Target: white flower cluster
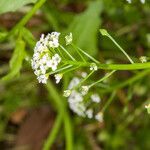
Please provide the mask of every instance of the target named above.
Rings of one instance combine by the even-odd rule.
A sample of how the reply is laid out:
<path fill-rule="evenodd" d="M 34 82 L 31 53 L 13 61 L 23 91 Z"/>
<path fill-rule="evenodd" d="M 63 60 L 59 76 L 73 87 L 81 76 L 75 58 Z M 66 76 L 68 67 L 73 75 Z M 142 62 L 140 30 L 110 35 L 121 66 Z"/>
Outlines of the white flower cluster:
<path fill-rule="evenodd" d="M 84 96 L 88 93 L 89 87 L 87 86 L 81 86 L 81 89 L 80 87 L 78 91 L 75 87 L 79 84 L 81 80 L 77 77 L 74 77 L 71 81 L 68 87 L 68 90 L 64 91 L 64 96 L 67 97 L 68 97 L 68 101 L 70 109 L 75 113 L 80 116 L 84 117 L 88 117 L 89 119 L 94 118 L 97 120 L 101 121 L 100 117 L 96 115 L 98 115 L 97 113 L 94 117 L 94 109 L 92 108 L 90 108 L 90 104 L 93 103 L 99 103 L 101 100 L 98 94 L 93 94 L 89 97 L 92 99 L 87 98 L 90 100 L 86 101 L 84 100 Z"/>
<path fill-rule="evenodd" d="M 129 3 L 131 3 L 133 1 L 131 0 L 125 0 Z M 145 2 L 145 0 L 140 0 L 140 2 L 144 4 Z"/>
<path fill-rule="evenodd" d="M 58 47 L 59 45 L 59 37 L 60 33 L 56 32 L 51 32 L 53 33 L 49 34 L 45 37 L 44 38 L 44 34 L 42 34 L 40 39 L 36 44 L 35 49 L 34 47 L 34 52 L 33 57 L 31 61 L 32 68 L 34 71 L 35 75 L 36 75 L 39 82 L 39 83 L 43 83 L 46 84 L 47 82 L 48 77 L 47 70 L 51 68 L 52 71 L 54 71 L 56 70 L 58 65 L 61 61 L 61 57 L 56 53 L 52 56 L 50 53 L 49 49 L 53 49 Z"/>
<path fill-rule="evenodd" d="M 56 84 L 58 84 L 62 78 L 63 75 L 61 74 L 58 74 L 54 75 L 56 82 Z"/>
<path fill-rule="evenodd" d="M 99 103 L 101 100 L 98 94 L 92 94 L 91 96 L 91 100 L 96 103 Z"/>

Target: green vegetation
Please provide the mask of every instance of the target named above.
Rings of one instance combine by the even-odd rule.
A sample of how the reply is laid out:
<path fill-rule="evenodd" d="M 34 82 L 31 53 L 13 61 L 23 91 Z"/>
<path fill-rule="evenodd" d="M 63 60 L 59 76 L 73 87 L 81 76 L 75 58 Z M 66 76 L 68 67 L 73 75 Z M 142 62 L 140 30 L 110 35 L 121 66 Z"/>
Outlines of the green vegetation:
<path fill-rule="evenodd" d="M 150 27 L 149 21 L 150 13 L 149 0 L 146 0 L 144 4 L 137 0 L 130 3 L 124 0 L 115 1 L 109 0 L 55 0 L 21 0 L 0 0 L 0 149 L 16 149 L 35 150 L 39 149 L 46 150 L 52 149 L 65 150 L 100 150 L 98 149 L 111 150 L 129 149 L 138 150 L 150 150 L 150 121 L 149 117 L 150 109 L 150 96 L 149 92 L 150 86 L 150 35 L 149 31 Z M 45 73 L 48 78 L 47 84 L 40 84 L 31 66 L 31 60 L 35 53 L 34 48 L 41 35 L 50 33 L 55 31 L 60 33 L 59 46 L 54 48 L 48 48 L 40 55 L 41 59 L 46 52 L 51 56 L 58 53 L 61 58 L 61 62 L 56 69 L 50 69 Z M 93 109 L 96 116 L 90 117 L 89 111 L 85 116 L 72 111 L 75 104 L 71 105 L 68 98 L 75 90 L 78 96 L 77 100 L 82 99 L 78 90 L 86 94 L 81 94 L 84 98 L 83 102 L 85 103 L 88 110 Z M 78 83 L 68 90 L 68 86 L 73 77 L 81 78 Z M 58 73 L 62 79 L 58 85 L 55 80 Z M 98 102 L 89 101 L 94 93 Z M 65 41 L 66 35 L 68 40 L 67 46 Z M 101 97 L 98 100 L 97 94 Z M 72 32 L 72 37 L 68 34 Z"/>

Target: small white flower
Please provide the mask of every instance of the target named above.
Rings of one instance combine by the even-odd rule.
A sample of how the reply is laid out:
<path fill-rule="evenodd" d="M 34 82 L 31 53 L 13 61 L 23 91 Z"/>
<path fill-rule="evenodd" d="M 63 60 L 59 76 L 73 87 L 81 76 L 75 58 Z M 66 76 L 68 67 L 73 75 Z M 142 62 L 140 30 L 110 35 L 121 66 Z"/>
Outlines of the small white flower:
<path fill-rule="evenodd" d="M 46 73 L 46 69 L 44 65 L 41 65 L 40 68 L 41 74 L 45 74 Z"/>
<path fill-rule="evenodd" d="M 87 75 L 87 73 L 86 72 L 82 72 L 81 75 L 84 79 Z"/>
<path fill-rule="evenodd" d="M 70 35 L 65 36 L 66 45 L 68 45 L 72 43 L 72 33 L 68 34 Z"/>
<path fill-rule="evenodd" d="M 49 68 L 51 68 L 52 64 L 52 60 L 50 59 L 46 62 L 46 66 Z"/>
<path fill-rule="evenodd" d="M 82 95 L 78 92 L 74 90 L 73 90 L 70 95 L 68 99 L 68 102 L 71 103 L 76 103 L 84 101 L 83 100 L 83 99 Z"/>
<path fill-rule="evenodd" d="M 37 77 L 37 78 L 40 84 L 41 83 L 46 84 L 47 82 L 48 76 L 44 75 L 41 75 Z"/>
<path fill-rule="evenodd" d="M 60 33 L 56 32 L 52 32 L 52 33 L 47 35 L 46 38 L 48 42 L 48 46 L 52 48 L 57 48 L 59 45 L 59 37 Z"/>
<path fill-rule="evenodd" d="M 92 109 L 88 109 L 86 112 L 86 114 L 89 119 L 93 118 L 93 110 Z"/>
<path fill-rule="evenodd" d="M 60 63 L 61 59 L 61 57 L 57 54 L 55 54 L 52 58 L 52 60 L 58 63 Z"/>
<path fill-rule="evenodd" d="M 60 33 L 58 32 L 52 32 L 50 35 L 52 39 L 58 39 L 60 35 Z"/>
<path fill-rule="evenodd" d="M 53 61 L 52 64 L 51 68 L 53 72 L 54 71 L 57 69 L 57 63 Z"/>
<path fill-rule="evenodd" d="M 89 89 L 89 86 L 81 86 L 81 93 L 82 95 L 86 95 Z"/>
<path fill-rule="evenodd" d="M 57 74 L 53 77 L 55 77 L 56 83 L 57 85 L 59 83 L 62 78 L 63 75 L 61 74 Z"/>
<path fill-rule="evenodd" d="M 96 103 L 99 103 L 101 100 L 98 94 L 92 94 L 91 96 L 91 100 Z"/>
<path fill-rule="evenodd" d="M 48 46 L 53 48 L 57 48 L 59 45 L 59 44 L 58 40 L 53 39 L 55 40 L 51 41 L 48 42 L 49 45 Z"/>
<path fill-rule="evenodd" d="M 146 56 L 142 56 L 139 58 L 142 63 L 148 62 L 147 61 L 147 57 Z"/>
<path fill-rule="evenodd" d="M 99 121 L 99 122 L 103 122 L 103 114 L 104 113 L 100 112 L 99 113 L 95 115 L 95 119 Z"/>
<path fill-rule="evenodd" d="M 71 90 L 65 90 L 63 96 L 65 97 L 69 97 L 71 93 Z"/>
<path fill-rule="evenodd" d="M 76 77 L 74 77 L 69 84 L 68 89 L 72 89 L 77 86 L 80 82 L 80 79 Z"/>
<path fill-rule="evenodd" d="M 40 58 L 40 54 L 38 53 L 34 53 L 33 56 L 34 60 L 39 60 Z"/>
<path fill-rule="evenodd" d="M 97 71 L 98 68 L 96 64 L 95 63 L 91 63 L 90 67 L 90 71 L 91 70 Z"/>
<path fill-rule="evenodd" d="M 72 111 L 78 115 L 82 117 L 85 117 L 85 114 L 86 108 L 84 104 L 85 103 L 79 102 L 81 103 L 69 103 L 69 106 Z"/>
<path fill-rule="evenodd" d="M 86 107 L 83 101 L 83 96 L 80 94 L 82 93 L 80 93 L 75 90 L 73 90 L 68 98 L 68 100 L 69 106 L 72 111 L 80 116 L 85 117 L 85 113 Z"/>
<path fill-rule="evenodd" d="M 31 65 L 33 70 L 36 70 L 40 65 L 38 61 L 34 61 L 33 58 L 31 61 Z"/>
<path fill-rule="evenodd" d="M 53 61 L 52 59 L 46 62 L 48 63 L 46 65 L 52 69 L 52 71 L 55 71 L 57 68 L 58 63 L 55 61 Z"/>

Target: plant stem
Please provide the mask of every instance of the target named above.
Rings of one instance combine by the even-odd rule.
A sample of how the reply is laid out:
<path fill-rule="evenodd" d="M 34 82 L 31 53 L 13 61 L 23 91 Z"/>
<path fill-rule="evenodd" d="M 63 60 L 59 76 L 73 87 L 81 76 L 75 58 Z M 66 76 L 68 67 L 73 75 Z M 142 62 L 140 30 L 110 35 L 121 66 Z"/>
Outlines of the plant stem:
<path fill-rule="evenodd" d="M 115 90 L 111 95 L 109 99 L 108 99 L 106 103 L 102 109 L 103 114 L 105 110 L 106 110 L 113 100 L 115 96 L 116 92 Z"/>
<path fill-rule="evenodd" d="M 99 30 L 102 35 L 105 36 L 106 36 L 112 40 L 112 41 L 121 51 L 128 59 L 132 64 L 134 63 L 132 59 L 130 57 L 125 51 L 115 40 L 107 31 L 108 30 L 102 29 Z"/>
<path fill-rule="evenodd" d="M 132 77 L 129 79 L 123 82 L 121 82 L 121 83 L 114 86 L 109 87 L 111 88 L 105 89 L 104 91 L 100 91 L 104 93 L 110 92 L 117 89 L 122 88 L 130 84 L 131 84 L 136 81 L 142 78 L 150 73 L 150 70 L 145 70 L 139 73 L 133 77 Z"/>
<path fill-rule="evenodd" d="M 44 144 L 43 150 L 50 150 L 53 143 L 56 138 L 57 135 L 61 125 L 63 118 L 62 114 L 60 113 L 59 113 L 54 124 L 53 128 L 48 137 Z"/>
<path fill-rule="evenodd" d="M 50 81 L 49 81 L 46 86 L 47 90 L 48 90 L 49 94 L 50 95 L 52 100 L 54 101 L 57 111 L 62 114 L 63 118 L 64 127 L 66 140 L 66 150 L 73 150 L 73 142 L 72 127 L 69 114 L 67 110 L 66 103 L 66 102 L 59 94 L 57 90 Z"/>
<path fill-rule="evenodd" d="M 111 35 L 108 36 L 113 42 L 121 51 L 128 59 L 132 64 L 134 63 L 132 59 L 130 57 L 120 45 L 115 41 Z"/>
<path fill-rule="evenodd" d="M 73 67 L 67 70 L 62 72 L 62 74 L 65 74 L 71 71 L 75 70 L 81 66 L 76 66 L 74 67 Z"/>
<path fill-rule="evenodd" d="M 104 77 L 97 81 L 93 83 L 89 86 L 90 88 L 95 85 L 105 80 L 111 76 L 116 70 L 115 70 L 111 71 L 111 72 L 106 74 Z"/>
<path fill-rule="evenodd" d="M 53 71 L 49 73 L 46 73 L 50 75 L 61 72 L 62 71 L 72 67 L 74 65 L 68 65 L 66 66 L 61 68 L 56 70 L 57 71 Z"/>
<path fill-rule="evenodd" d="M 20 28 L 24 26 L 35 13 L 45 2 L 47 0 L 39 0 L 33 7 L 21 20 L 9 33 L 9 35 L 11 35 L 15 32 Z"/>
<path fill-rule="evenodd" d="M 100 64 L 98 63 L 101 63 L 87 53 L 83 50 L 81 48 L 77 47 L 80 52 L 81 52 L 90 59 L 96 63 Z"/>
<path fill-rule="evenodd" d="M 108 70 L 135 70 L 146 69 L 150 69 L 150 62 L 146 62 L 148 63 L 142 63 L 126 64 L 99 64 L 101 63 L 97 64 L 97 65 L 99 69 Z M 77 61 L 79 62 L 69 61 L 65 61 L 66 64 L 78 65 L 86 67 L 90 67 L 90 64 L 92 63 L 88 62 L 81 62 Z"/>
<path fill-rule="evenodd" d="M 60 46 L 65 53 L 74 61 L 76 61 L 74 57 L 61 45 Z"/>
<path fill-rule="evenodd" d="M 83 81 L 82 79 L 81 82 L 74 88 L 78 88 L 79 87 L 91 76 L 95 71 L 94 70 L 92 71 L 84 78 L 83 77 Z"/>
<path fill-rule="evenodd" d="M 68 112 L 65 112 L 64 123 L 65 132 L 66 140 L 66 150 L 73 150 L 73 135 L 71 121 L 70 117 Z"/>
<path fill-rule="evenodd" d="M 76 46 L 72 43 L 73 44 L 71 44 L 76 51 L 84 62 L 86 62 L 86 61 Z"/>

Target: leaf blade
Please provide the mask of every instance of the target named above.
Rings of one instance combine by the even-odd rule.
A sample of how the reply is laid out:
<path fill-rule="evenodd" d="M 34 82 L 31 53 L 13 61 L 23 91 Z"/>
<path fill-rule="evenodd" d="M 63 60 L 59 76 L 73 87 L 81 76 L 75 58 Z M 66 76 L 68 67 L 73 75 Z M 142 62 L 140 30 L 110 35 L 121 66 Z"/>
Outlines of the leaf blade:
<path fill-rule="evenodd" d="M 36 0 L 0 0 L 0 14 L 8 12 L 13 12 L 17 10 L 23 6 L 28 4 L 35 3 L 38 1 Z"/>

